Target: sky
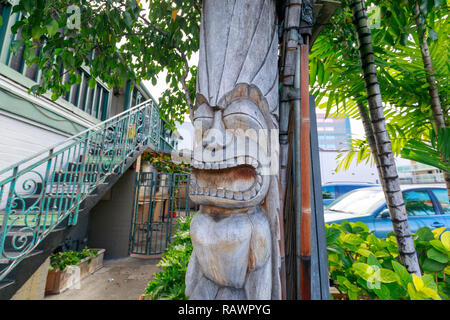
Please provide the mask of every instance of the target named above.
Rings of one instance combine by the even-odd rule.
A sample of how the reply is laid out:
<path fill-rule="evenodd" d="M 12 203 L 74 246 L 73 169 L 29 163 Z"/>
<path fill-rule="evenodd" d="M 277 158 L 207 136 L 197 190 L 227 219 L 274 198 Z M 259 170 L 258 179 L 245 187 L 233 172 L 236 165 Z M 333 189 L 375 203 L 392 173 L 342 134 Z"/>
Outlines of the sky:
<path fill-rule="evenodd" d="M 177 126 L 178 131 L 183 138 L 179 143 L 180 149 L 187 148 L 192 149 L 193 136 L 192 138 L 193 131 L 193 127 L 188 115 L 186 115 L 184 124 Z M 144 85 L 148 88 L 153 97 L 158 100 L 162 94 L 168 87 L 165 81 L 166 76 L 166 72 L 163 72 L 158 75 L 158 80 L 155 86 L 152 85 L 151 81 L 143 81 Z M 361 121 L 359 120 L 350 119 L 351 130 L 353 138 L 362 138 L 364 135 L 364 130 Z M 190 63 L 197 63 L 198 57 L 197 55 L 191 59 Z"/>
<path fill-rule="evenodd" d="M 185 117 L 185 121 L 182 125 L 178 124 L 177 127 L 178 132 L 183 139 L 179 141 L 178 146 L 180 150 L 186 149 L 193 150 L 193 126 L 190 119 L 187 114 Z M 153 97 L 158 100 L 162 94 L 168 87 L 165 81 L 166 75 L 165 71 L 158 76 L 158 80 L 155 86 L 152 85 L 151 81 L 143 81 L 144 85 L 148 88 Z M 353 138 L 364 138 L 364 131 L 363 126 L 361 120 L 350 119 L 351 132 Z M 398 157 L 394 157 L 398 165 L 409 165 L 411 161 Z M 193 59 L 198 59 L 198 57 L 194 57 Z M 197 63 L 197 60 L 192 62 Z M 316 110 L 319 112 L 319 109 Z"/>

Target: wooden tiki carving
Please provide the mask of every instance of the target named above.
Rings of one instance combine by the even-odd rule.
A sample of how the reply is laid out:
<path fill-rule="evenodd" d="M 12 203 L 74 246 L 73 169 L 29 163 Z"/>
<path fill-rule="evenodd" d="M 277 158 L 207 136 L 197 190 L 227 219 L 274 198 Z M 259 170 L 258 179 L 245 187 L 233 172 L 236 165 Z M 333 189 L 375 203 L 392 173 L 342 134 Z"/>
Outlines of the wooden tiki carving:
<path fill-rule="evenodd" d="M 278 136 L 278 37 L 276 23 L 275 0 L 203 0 L 200 42 L 200 56 L 197 80 L 197 94 L 195 107 L 191 114 L 195 129 L 193 167 L 190 192 L 191 199 L 200 205 L 200 211 L 193 216 L 190 233 L 194 248 L 186 275 L 186 295 L 192 299 L 281 299 L 279 268 L 280 264 L 279 245 Z"/>

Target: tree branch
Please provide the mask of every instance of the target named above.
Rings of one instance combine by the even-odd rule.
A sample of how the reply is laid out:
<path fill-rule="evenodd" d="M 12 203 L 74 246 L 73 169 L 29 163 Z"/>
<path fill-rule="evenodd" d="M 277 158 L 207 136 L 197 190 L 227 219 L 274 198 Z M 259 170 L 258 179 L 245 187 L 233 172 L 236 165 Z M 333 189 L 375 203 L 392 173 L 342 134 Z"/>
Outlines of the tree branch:
<path fill-rule="evenodd" d="M 187 58 L 185 54 L 180 50 L 176 48 L 177 52 L 178 51 L 182 58 L 184 62 L 184 67 L 185 71 L 183 75 L 180 80 L 184 91 L 186 96 L 186 99 L 188 104 L 189 110 L 192 110 L 193 106 L 193 104 L 191 98 L 191 93 L 186 83 L 187 78 L 190 72 L 189 63 Z"/>

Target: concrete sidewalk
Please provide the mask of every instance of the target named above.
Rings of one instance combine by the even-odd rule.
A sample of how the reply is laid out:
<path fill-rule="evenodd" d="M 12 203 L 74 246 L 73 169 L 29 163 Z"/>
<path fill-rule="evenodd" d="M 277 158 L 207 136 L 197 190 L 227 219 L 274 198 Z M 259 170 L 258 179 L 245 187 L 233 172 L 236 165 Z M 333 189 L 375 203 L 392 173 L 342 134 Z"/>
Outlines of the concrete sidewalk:
<path fill-rule="evenodd" d="M 138 300 L 140 295 L 144 294 L 146 288 L 154 273 L 160 271 L 156 264 L 160 261 L 160 257 L 146 258 L 127 257 L 118 259 L 104 259 L 104 266 L 93 274 L 82 280 L 80 285 L 80 289 L 69 289 L 58 295 L 48 295 L 43 300 Z"/>

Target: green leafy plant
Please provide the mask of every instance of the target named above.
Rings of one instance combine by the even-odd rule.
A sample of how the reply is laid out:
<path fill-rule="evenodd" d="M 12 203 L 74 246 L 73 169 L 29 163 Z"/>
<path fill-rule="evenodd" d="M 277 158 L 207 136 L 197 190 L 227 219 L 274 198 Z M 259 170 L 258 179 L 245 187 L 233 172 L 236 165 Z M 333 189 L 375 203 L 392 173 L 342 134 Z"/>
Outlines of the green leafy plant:
<path fill-rule="evenodd" d="M 450 172 L 450 127 L 443 128 L 440 128 L 437 138 L 434 129 L 430 129 L 431 145 L 425 142 L 412 139 L 407 142 L 401 152 L 401 156 L 406 159 L 412 160 L 438 168 L 446 172 Z"/>
<path fill-rule="evenodd" d="M 191 217 L 180 218 L 171 244 L 158 265 L 161 269 L 161 271 L 155 274 L 153 279 L 149 283 L 146 289 L 144 299 L 147 300 L 185 300 L 189 299 L 185 295 L 185 276 L 191 253 L 193 249 L 190 237 L 189 229 L 190 225 Z"/>
<path fill-rule="evenodd" d="M 181 163 L 177 163 L 173 162 L 170 155 L 162 154 L 154 152 L 145 152 L 142 157 L 142 161 L 149 163 L 156 169 L 161 172 L 170 173 L 190 173 L 190 165 L 183 162 Z"/>
<path fill-rule="evenodd" d="M 79 264 L 83 259 L 88 258 L 88 263 L 91 263 L 91 258 L 98 257 L 98 250 L 94 249 L 89 249 L 86 247 L 81 251 L 75 251 L 71 250 L 62 252 L 54 253 L 50 256 L 50 265 L 49 270 L 58 270 L 63 271 L 66 267 Z"/>
<path fill-rule="evenodd" d="M 329 275 L 332 285 L 351 300 L 367 299 L 398 300 L 432 300 L 450 299 L 450 267 L 449 263 L 450 253 L 450 231 L 445 231 L 445 227 L 431 231 L 428 227 L 420 228 L 414 236 L 414 241 L 423 275 L 422 277 L 409 274 L 404 266 L 399 263 L 396 238 L 390 233 L 386 239 L 378 238 L 370 232 L 368 226 L 361 222 L 345 222 L 339 225 L 334 223 L 326 226 L 326 233 L 329 267 Z"/>

